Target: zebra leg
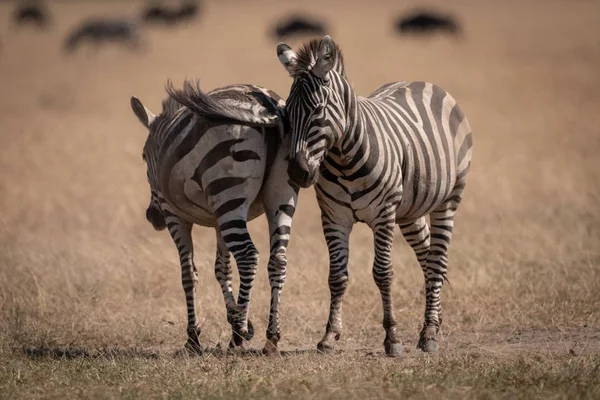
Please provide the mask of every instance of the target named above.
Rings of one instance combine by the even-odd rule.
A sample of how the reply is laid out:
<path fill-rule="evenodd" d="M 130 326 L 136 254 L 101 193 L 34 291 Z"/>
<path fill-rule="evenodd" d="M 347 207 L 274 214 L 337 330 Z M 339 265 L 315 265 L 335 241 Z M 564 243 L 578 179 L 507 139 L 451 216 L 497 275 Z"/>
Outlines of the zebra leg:
<path fill-rule="evenodd" d="M 237 304 L 235 311 L 228 314 L 228 320 L 232 324 L 233 334 L 233 338 L 230 347 L 243 346 L 244 340 L 250 340 L 254 334 L 254 330 L 252 325 L 248 320 L 248 312 L 252 286 L 254 281 L 258 260 L 259 254 L 250 237 L 245 219 L 230 219 L 226 221 L 219 221 L 219 228 L 224 242 L 229 250 L 233 255 L 235 259 L 240 277 L 240 285 Z"/>
<path fill-rule="evenodd" d="M 464 186 L 459 184 L 454 189 L 447 201 L 431 213 L 430 217 L 431 225 L 431 242 L 426 264 L 426 303 L 424 324 L 420 334 L 418 347 L 427 352 L 436 352 L 438 348 L 437 337 L 442 321 L 441 292 L 443 283 L 446 279 L 448 259 L 448 251 L 453 229 L 454 219 Z"/>
<path fill-rule="evenodd" d="M 202 354 L 203 350 L 199 342 L 200 328 L 197 323 L 196 315 L 195 292 L 198 281 L 198 274 L 193 259 L 193 245 L 191 233 L 192 229 L 192 224 L 181 221 L 179 217 L 167 210 L 164 204 L 162 206 L 169 232 L 178 249 L 181 267 L 181 272 L 182 284 L 185 294 L 188 317 L 187 333 L 188 337 L 185 347 L 190 353 Z"/>
<path fill-rule="evenodd" d="M 421 217 L 412 223 L 399 226 L 402 233 L 406 241 L 410 245 L 414 252 L 421 267 L 426 281 L 427 276 L 426 271 L 426 266 L 430 245 L 430 230 L 425 217 Z"/>
<path fill-rule="evenodd" d="M 334 341 L 339 340 L 342 332 L 342 309 L 343 297 L 348 285 L 348 271 L 347 267 L 349 250 L 349 238 L 352 227 L 348 227 L 336 224 L 324 216 L 322 218 L 323 230 L 328 249 L 330 261 L 329 277 L 328 280 L 330 292 L 330 311 L 325 334 L 317 346 L 318 350 L 325 353 L 334 349 Z"/>
<path fill-rule="evenodd" d="M 275 213 L 272 213 L 267 210 L 267 218 L 269 219 L 270 237 L 270 256 L 268 266 L 268 273 L 271 290 L 271 297 L 269 318 L 269 322 L 266 334 L 267 339 L 263 351 L 264 354 L 279 354 L 277 346 L 281 336 L 279 321 L 279 307 L 281 292 L 286 280 L 287 257 L 286 254 L 291 232 L 292 217 L 295 211 L 294 206 L 286 204 L 279 207 Z"/>
<path fill-rule="evenodd" d="M 223 239 L 219 229 L 215 229 L 217 238 L 217 251 L 215 263 L 215 276 L 221 287 L 227 312 L 227 318 L 230 324 L 237 310 L 237 304 L 233 292 L 232 282 L 233 278 L 233 272 L 230 260 L 230 253 L 224 240 Z"/>
<path fill-rule="evenodd" d="M 374 234 L 375 254 L 373 268 L 373 277 L 382 297 L 383 313 L 383 327 L 386 332 L 384 343 L 385 353 L 390 356 L 399 358 L 402 354 L 402 345 L 396 329 L 397 324 L 393 308 L 393 304 L 391 294 L 391 287 L 393 279 L 393 270 L 391 260 L 391 253 L 394 236 L 396 205 L 391 210 L 383 212 L 382 217 L 377 219 L 371 225 Z"/>

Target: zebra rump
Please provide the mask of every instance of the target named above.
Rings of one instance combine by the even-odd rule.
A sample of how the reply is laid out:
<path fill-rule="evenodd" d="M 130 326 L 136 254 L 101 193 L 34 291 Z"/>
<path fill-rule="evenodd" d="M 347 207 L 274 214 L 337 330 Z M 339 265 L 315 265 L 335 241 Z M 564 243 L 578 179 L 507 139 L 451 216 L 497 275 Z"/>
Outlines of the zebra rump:
<path fill-rule="evenodd" d="M 285 280 L 287 263 L 286 250 L 290 235 L 292 218 L 295 210 L 298 187 L 290 183 L 286 172 L 289 143 L 281 127 L 285 102 L 272 91 L 253 85 L 232 85 L 216 89 L 205 95 L 197 82 L 186 81 L 182 90 L 176 90 L 169 81 L 166 88 L 169 96 L 163 103 L 163 112 L 155 116 L 137 98 L 131 97 L 131 106 L 136 116 L 149 131 L 143 152 L 151 195 L 145 218 L 158 230 L 167 228 L 179 252 L 183 288 L 185 293 L 188 315 L 187 341 L 186 348 L 193 353 L 202 353 L 196 311 L 195 293 L 198 282 L 198 275 L 194 262 L 191 231 L 193 225 L 214 227 L 217 239 L 215 275 L 222 289 L 227 315 L 233 333 L 230 348 L 243 348 L 245 342 L 253 337 L 254 331 L 248 315 L 250 296 L 258 261 L 258 253 L 247 228 L 247 222 L 266 213 L 270 236 L 270 254 L 268 268 L 271 296 L 269 319 L 264 350 L 268 354 L 276 353 L 280 334 L 278 311 L 280 295 Z M 235 259 L 240 277 L 238 297 L 234 296 L 232 285 L 233 273 L 230 260 L 232 254 Z"/>

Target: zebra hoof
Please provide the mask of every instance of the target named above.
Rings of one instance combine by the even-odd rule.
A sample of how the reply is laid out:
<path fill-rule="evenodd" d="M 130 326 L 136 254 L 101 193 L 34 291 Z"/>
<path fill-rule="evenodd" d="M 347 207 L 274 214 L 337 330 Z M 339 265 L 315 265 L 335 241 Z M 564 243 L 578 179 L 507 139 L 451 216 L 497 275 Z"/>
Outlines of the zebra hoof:
<path fill-rule="evenodd" d="M 390 357 L 396 357 L 398 358 L 402 356 L 403 352 L 403 347 L 401 343 L 392 343 L 386 342 L 384 345 L 386 355 Z"/>
<path fill-rule="evenodd" d="M 248 320 L 247 329 L 247 333 L 244 335 L 243 336 L 246 341 L 250 341 L 253 338 L 254 334 L 254 328 L 252 323 L 251 320 Z"/>
<path fill-rule="evenodd" d="M 199 341 L 200 329 L 199 327 L 188 327 L 187 331 L 188 339 L 185 346 L 185 350 L 190 354 L 197 355 L 203 355 L 203 350 L 201 346 Z"/>
<path fill-rule="evenodd" d="M 245 353 L 248 349 L 248 347 L 247 342 L 241 339 L 241 337 L 239 341 L 235 340 L 233 337 L 230 341 L 228 348 L 228 351 L 235 354 L 236 353 Z"/>
<path fill-rule="evenodd" d="M 277 347 L 277 344 L 267 339 L 267 340 L 264 347 L 262 351 L 264 355 L 271 356 L 275 356 L 280 355 L 279 350 Z"/>
<path fill-rule="evenodd" d="M 199 343 L 195 343 L 189 340 L 188 341 L 185 345 L 185 349 L 187 353 L 187 354 L 192 355 L 202 356 L 204 353 L 204 351 Z"/>
<path fill-rule="evenodd" d="M 328 343 L 324 342 L 319 342 L 317 346 L 318 353 L 319 352 L 323 354 L 331 354 L 335 350 L 334 346 Z"/>
<path fill-rule="evenodd" d="M 431 353 L 436 353 L 438 350 L 438 344 L 436 340 L 432 339 L 427 339 L 421 338 L 419 341 L 418 347 L 424 352 Z"/>

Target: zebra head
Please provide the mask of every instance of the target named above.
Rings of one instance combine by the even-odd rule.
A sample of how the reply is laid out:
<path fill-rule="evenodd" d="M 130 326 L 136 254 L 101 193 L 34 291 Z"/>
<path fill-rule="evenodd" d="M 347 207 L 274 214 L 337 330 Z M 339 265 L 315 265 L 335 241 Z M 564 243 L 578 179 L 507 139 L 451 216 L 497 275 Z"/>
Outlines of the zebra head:
<path fill-rule="evenodd" d="M 279 60 L 294 79 L 286 105 L 292 132 L 292 142 L 288 172 L 290 179 L 299 186 L 306 188 L 315 183 L 318 178 L 320 167 L 328 152 L 339 140 L 344 130 L 346 115 L 342 99 L 343 94 L 339 89 L 344 74 L 341 53 L 330 37 L 326 36 L 321 40 L 314 40 L 302 47 L 298 53 L 282 42 L 276 47 Z"/>
<path fill-rule="evenodd" d="M 147 166 L 147 177 L 151 190 L 151 196 L 150 203 L 146 211 L 146 218 L 157 231 L 166 229 L 166 220 L 160 204 L 160 190 L 158 189 L 156 171 L 156 157 L 152 150 L 153 146 L 152 134 L 153 126 L 156 116 L 148 109 L 136 97 L 132 97 L 130 102 L 134 113 L 145 127 L 149 129 L 150 133 L 144 147 L 142 157 Z"/>

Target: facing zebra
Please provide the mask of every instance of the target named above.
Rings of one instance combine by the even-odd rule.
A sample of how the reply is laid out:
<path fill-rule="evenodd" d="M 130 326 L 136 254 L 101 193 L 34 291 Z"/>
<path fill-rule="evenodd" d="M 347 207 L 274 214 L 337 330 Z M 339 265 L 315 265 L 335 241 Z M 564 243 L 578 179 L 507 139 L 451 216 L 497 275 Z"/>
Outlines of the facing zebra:
<path fill-rule="evenodd" d="M 263 350 L 268 353 L 276 353 L 280 332 L 278 310 L 281 291 L 285 281 L 287 264 L 286 251 L 296 204 L 298 188 L 288 180 L 286 156 L 289 152 L 289 137 L 284 136 L 281 122 L 284 103 L 278 95 L 264 88 L 248 85 L 231 85 L 204 94 L 197 85 L 185 82 L 183 91 L 175 90 L 170 84 L 167 89 L 169 96 L 163 103 L 163 111 L 156 117 L 135 97 L 131 98 L 132 110 L 149 132 L 143 151 L 151 192 L 151 201 L 146 213 L 147 219 L 157 230 L 168 229 L 178 249 L 188 313 L 188 337 L 186 348 L 193 352 L 202 353 L 199 338 L 200 330 L 196 318 L 195 293 L 198 277 L 193 258 L 192 224 L 214 227 L 217 235 L 215 274 L 224 295 L 228 322 L 232 325 L 233 335 L 230 347 L 242 346 L 253 337 L 253 327 L 248 318 L 249 302 L 259 256 L 247 229 L 247 222 L 265 213 L 268 220 L 271 245 L 268 272 L 271 289 L 271 298 L 267 341 Z M 240 287 L 237 302 L 233 294 L 230 252 L 234 255 L 240 276 Z"/>
<path fill-rule="evenodd" d="M 471 160 L 471 128 L 453 97 L 438 87 L 424 82 L 401 82 L 385 84 L 367 98 L 356 95 L 345 76 L 341 51 L 328 35 L 321 40 L 312 40 L 296 52 L 282 42 L 277 47 L 278 58 L 294 79 L 286 106 L 292 130 L 292 144 L 288 169 L 291 180 L 305 189 L 314 183 L 322 216 L 322 225 L 330 256 L 329 284 L 331 295 L 330 312 L 325 334 L 317 347 L 323 351 L 329 350 L 340 336 L 342 325 L 342 301 L 348 282 L 348 241 L 354 222 L 366 222 L 374 232 L 375 252 L 373 276 L 382 296 L 383 310 L 383 326 L 386 332 L 384 343 L 386 354 L 394 356 L 402 355 L 402 346 L 398 336 L 390 291 L 393 275 L 391 256 L 394 228 L 397 223 L 415 253 L 425 276 L 426 294 L 425 318 L 418 345 L 423 351 L 437 351 L 437 336 L 442 319 L 440 297 L 443 282 L 446 278 L 448 248 L 452 233 L 454 217 L 464 189 Z M 425 218 L 428 214 L 430 218 L 430 228 Z"/>

